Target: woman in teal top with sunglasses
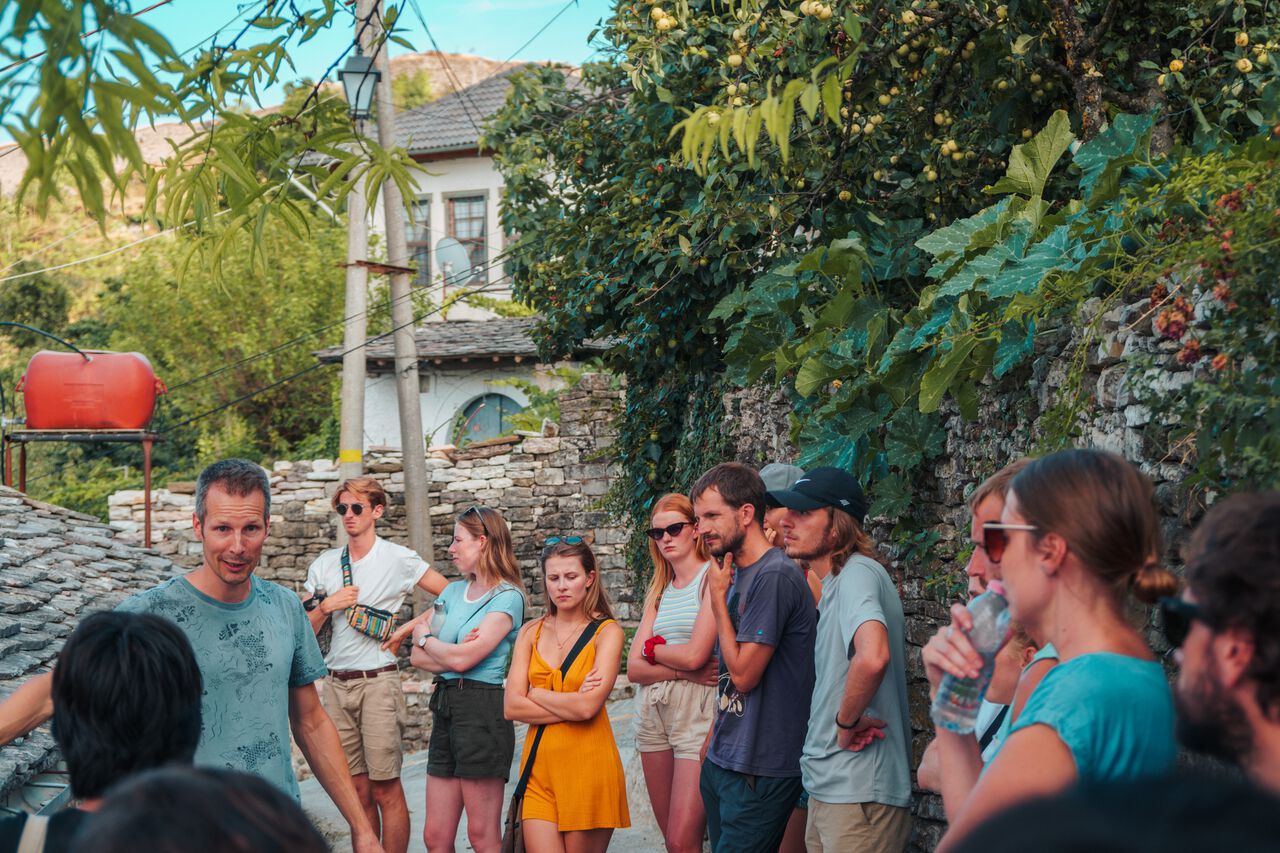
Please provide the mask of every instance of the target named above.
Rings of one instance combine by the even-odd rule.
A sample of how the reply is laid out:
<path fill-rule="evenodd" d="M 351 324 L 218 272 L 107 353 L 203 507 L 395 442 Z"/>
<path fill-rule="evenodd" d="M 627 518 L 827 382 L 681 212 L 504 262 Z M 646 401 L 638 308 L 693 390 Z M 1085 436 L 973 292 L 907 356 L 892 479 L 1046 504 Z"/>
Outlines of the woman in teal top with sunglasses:
<path fill-rule="evenodd" d="M 983 544 L 1007 591 L 1011 617 L 1058 650 L 1060 662 L 1038 684 L 996 755 L 984 769 L 973 738 L 939 728 L 937 742 L 943 797 L 950 828 L 938 850 L 945 851 L 989 816 L 1021 800 L 1053 795 L 1079 782 L 1129 780 L 1160 775 L 1172 769 L 1176 756 L 1172 696 L 1161 665 L 1124 613 L 1128 594 L 1148 604 L 1176 590 L 1176 580 L 1156 563 L 1162 544 L 1151 482 L 1122 457 L 1103 451 L 1083 449 L 1054 453 L 1033 462 L 1014 478 L 1000 522 L 985 524 Z M 931 687 L 936 688 L 944 673 L 963 678 L 975 677 L 982 662 L 966 636 L 973 623 L 963 605 L 952 608 L 952 623 L 927 645 L 923 656 Z"/>

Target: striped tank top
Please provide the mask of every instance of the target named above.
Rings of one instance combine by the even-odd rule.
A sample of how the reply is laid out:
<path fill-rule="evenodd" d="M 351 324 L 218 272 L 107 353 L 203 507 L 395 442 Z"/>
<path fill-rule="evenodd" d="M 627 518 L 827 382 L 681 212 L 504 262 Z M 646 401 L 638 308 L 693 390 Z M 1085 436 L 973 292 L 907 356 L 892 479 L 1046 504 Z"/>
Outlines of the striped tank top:
<path fill-rule="evenodd" d="M 704 577 L 710 565 L 708 560 L 685 588 L 678 588 L 673 584 L 668 584 L 659 601 L 657 613 L 652 630 L 655 636 L 661 636 L 670 644 L 685 644 L 691 641 L 694 624 L 699 610 Z"/>

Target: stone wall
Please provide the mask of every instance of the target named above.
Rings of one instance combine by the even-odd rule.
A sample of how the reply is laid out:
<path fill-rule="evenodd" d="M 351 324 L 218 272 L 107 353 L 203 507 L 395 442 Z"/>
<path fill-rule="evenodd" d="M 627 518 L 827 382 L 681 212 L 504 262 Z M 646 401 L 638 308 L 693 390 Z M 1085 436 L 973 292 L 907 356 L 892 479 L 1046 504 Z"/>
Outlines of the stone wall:
<path fill-rule="evenodd" d="M 458 448 L 432 448 L 428 460 L 435 565 L 448 576 L 456 574 L 447 557 L 455 516 L 474 504 L 494 507 L 508 520 L 535 616 L 545 605 L 537 559 L 545 537 L 579 535 L 593 543 L 606 587 L 623 621 L 637 622 L 641 613 L 631 590 L 624 555 L 629 532 L 613 524 L 600 506 L 616 474 L 613 418 L 623 392 L 612 389 L 608 375 L 589 374 L 560 397 L 561 420 L 557 436 L 513 436 Z M 300 591 L 311 561 L 324 550 L 336 546 L 339 526 L 330 504 L 338 482 L 337 465 L 333 460 L 276 461 L 271 472 L 272 501 L 271 526 L 258 575 Z M 153 494 L 153 534 L 155 550 L 188 567 L 199 566 L 202 551 L 193 533 L 194 483 L 177 483 Z M 366 455 L 366 469 L 387 490 L 391 505 L 379 528 L 381 536 L 407 545 L 407 526 L 403 511 L 404 476 L 399 452 L 372 449 Z M 141 491 L 124 491 L 109 498 L 110 521 L 123 538 L 141 541 L 144 497 Z M 419 673 L 406 665 L 403 669 L 410 707 L 423 706 L 411 714 L 406 749 L 422 748 L 427 734 L 426 683 L 417 680 Z"/>
<path fill-rule="evenodd" d="M 1042 331 L 1032 363 L 997 383 L 990 380 L 983 390 L 979 418 L 966 423 L 954 408 L 944 409 L 947 438 L 945 451 L 916 483 L 915 514 L 920 527 L 940 536 L 931 564 L 892 559 L 907 618 L 908 671 L 915 764 L 933 735 L 920 648 L 948 618 L 945 589 L 962 589 L 963 566 L 958 557 L 967 548 L 969 515 L 964 500 L 974 487 L 1009 461 L 1036 451 L 1042 436 L 1042 417 L 1062 396 L 1072 366 L 1062 353 L 1073 351 L 1085 324 L 1097 320 L 1100 337 L 1086 354 L 1084 386 L 1090 398 L 1079 426 L 1078 445 L 1114 450 L 1134 462 L 1152 479 L 1165 531 L 1166 565 L 1176 565 L 1178 550 L 1203 509 L 1200 498 L 1188 497 L 1181 485 L 1188 472 L 1168 446 L 1165 428 L 1151 422 L 1151 413 L 1132 399 L 1125 382 L 1126 370 L 1122 357 L 1151 352 L 1168 362 L 1155 384 L 1173 393 L 1191 377 L 1173 358 L 1176 347 L 1160 339 L 1151 331 L 1146 302 L 1117 307 L 1098 317 L 1099 303 L 1093 302 L 1078 326 Z M 797 454 L 788 442 L 788 400 L 778 389 L 759 387 L 730 394 L 725 403 L 737 459 L 752 463 L 793 460 Z M 917 791 L 913 808 L 916 817 L 909 851 L 933 851 L 945 827 L 941 797 Z M 883 543 L 890 527 L 886 519 L 873 518 L 870 529 Z M 1149 640 L 1159 652 L 1165 648 L 1147 623 Z M 948 573 L 955 582 L 938 583 Z"/>

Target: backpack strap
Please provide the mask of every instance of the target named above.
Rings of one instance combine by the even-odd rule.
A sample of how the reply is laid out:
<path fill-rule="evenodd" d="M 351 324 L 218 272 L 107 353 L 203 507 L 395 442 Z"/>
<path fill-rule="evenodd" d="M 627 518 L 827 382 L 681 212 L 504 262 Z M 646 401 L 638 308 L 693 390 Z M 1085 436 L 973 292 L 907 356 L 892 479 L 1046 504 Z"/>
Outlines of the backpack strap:
<path fill-rule="evenodd" d="M 594 637 L 603 623 L 608 620 L 598 619 L 593 621 L 586 626 L 560 666 L 560 671 L 562 678 L 566 676 L 579 654 Z M 517 784 L 513 793 L 514 798 L 522 797 L 524 793 L 531 774 L 533 764 L 539 744 L 545 729 L 545 724 L 539 724 L 534 735 L 534 739 Z"/>

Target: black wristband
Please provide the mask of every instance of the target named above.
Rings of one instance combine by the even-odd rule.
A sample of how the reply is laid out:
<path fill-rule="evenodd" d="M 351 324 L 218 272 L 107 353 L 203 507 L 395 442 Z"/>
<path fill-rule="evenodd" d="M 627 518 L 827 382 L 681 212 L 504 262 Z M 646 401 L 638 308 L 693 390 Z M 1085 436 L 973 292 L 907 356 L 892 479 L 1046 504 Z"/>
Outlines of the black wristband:
<path fill-rule="evenodd" d="M 835 723 L 839 729 L 847 730 L 851 730 L 856 728 L 861 719 L 862 714 L 857 717 L 852 724 L 846 725 L 842 724 L 839 718 L 838 710 L 835 716 Z"/>

